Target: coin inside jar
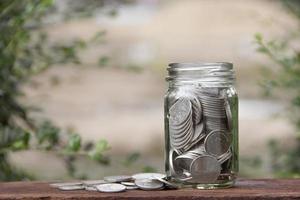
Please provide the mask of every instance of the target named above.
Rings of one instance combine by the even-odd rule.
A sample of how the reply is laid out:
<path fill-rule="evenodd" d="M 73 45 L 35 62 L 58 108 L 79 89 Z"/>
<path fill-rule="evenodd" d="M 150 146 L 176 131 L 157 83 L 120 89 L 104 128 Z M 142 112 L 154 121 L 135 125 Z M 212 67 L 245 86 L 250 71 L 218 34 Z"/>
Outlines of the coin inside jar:
<path fill-rule="evenodd" d="M 171 106 L 169 113 L 170 111 L 170 124 L 175 125 L 179 125 L 183 123 L 187 119 L 189 114 L 190 114 L 191 110 L 191 102 L 187 99 L 183 98 L 179 98 L 173 106 Z"/>
<path fill-rule="evenodd" d="M 210 183 L 215 182 L 220 174 L 221 170 L 220 164 L 219 163 L 216 158 L 212 157 L 214 156 L 205 155 L 201 155 L 194 160 L 193 161 L 190 167 L 190 170 L 192 178 L 189 182 L 206 183 Z"/>
<path fill-rule="evenodd" d="M 209 133 L 204 142 L 205 149 L 208 154 L 218 157 L 227 152 L 230 146 L 230 141 L 225 132 L 216 130 Z"/>

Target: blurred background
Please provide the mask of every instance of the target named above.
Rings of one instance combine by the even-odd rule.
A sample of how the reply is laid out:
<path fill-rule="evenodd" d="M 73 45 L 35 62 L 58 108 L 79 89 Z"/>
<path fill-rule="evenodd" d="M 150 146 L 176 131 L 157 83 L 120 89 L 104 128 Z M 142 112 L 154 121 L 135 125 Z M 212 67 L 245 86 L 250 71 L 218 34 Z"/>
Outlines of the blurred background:
<path fill-rule="evenodd" d="M 233 62 L 237 77 L 236 86 L 240 97 L 239 118 L 240 177 L 299 177 L 300 173 L 300 35 L 300 5 L 298 1 L 288 0 L 283 1 L 257 0 L 250 1 L 232 0 L 225 1 L 217 0 L 171 0 L 164 1 L 154 0 L 62 0 L 20 1 L 13 0 L 0 2 L 0 24 L 1 28 L 0 45 L 0 79 L 1 132 L 0 139 L 0 181 L 37 179 L 44 180 L 73 179 L 96 179 L 105 175 L 130 174 L 143 171 L 164 171 L 164 151 L 163 98 L 167 88 L 165 80 L 167 64 L 171 62 L 218 61 Z"/>

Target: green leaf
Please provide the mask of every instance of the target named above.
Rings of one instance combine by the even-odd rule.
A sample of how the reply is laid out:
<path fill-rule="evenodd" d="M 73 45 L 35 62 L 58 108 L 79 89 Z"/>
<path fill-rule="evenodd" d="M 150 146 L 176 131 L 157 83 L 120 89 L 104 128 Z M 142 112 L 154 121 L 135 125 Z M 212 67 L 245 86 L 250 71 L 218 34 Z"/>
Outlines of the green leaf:
<path fill-rule="evenodd" d="M 30 134 L 31 133 L 25 132 L 21 138 L 17 141 L 12 144 L 12 149 L 15 150 L 21 150 L 28 149 L 29 146 Z"/>
<path fill-rule="evenodd" d="M 105 156 L 101 153 L 95 150 L 91 150 L 93 151 L 89 151 L 88 154 L 88 155 L 90 158 L 91 159 L 105 165 L 108 165 L 110 162 L 109 158 L 106 156 Z"/>
<path fill-rule="evenodd" d="M 81 137 L 77 134 L 72 134 L 68 142 L 68 144 L 66 148 L 66 149 L 70 151 L 75 152 L 79 151 L 81 147 Z"/>
<path fill-rule="evenodd" d="M 111 148 L 108 144 L 107 140 L 102 139 L 100 140 L 96 143 L 95 150 L 100 153 L 102 153 L 106 151 L 111 149 Z"/>
<path fill-rule="evenodd" d="M 140 153 L 136 152 L 129 154 L 123 162 L 123 163 L 125 166 L 129 166 L 136 162 L 140 157 L 141 156 Z"/>
<path fill-rule="evenodd" d="M 42 124 L 38 129 L 37 133 L 36 134 L 38 141 L 39 145 L 44 148 L 50 150 L 48 149 L 52 149 L 56 144 L 58 144 L 59 139 L 59 135 L 60 129 L 56 127 L 49 121 L 46 121 L 42 123 Z"/>
<path fill-rule="evenodd" d="M 103 37 L 106 35 L 106 31 L 100 31 L 98 32 L 90 39 L 90 43 L 98 42 L 102 41 Z"/>
<path fill-rule="evenodd" d="M 260 33 L 256 33 L 255 36 L 256 41 L 258 42 L 262 42 L 263 38 L 262 34 Z"/>
<path fill-rule="evenodd" d="M 107 65 L 110 59 L 108 58 L 110 57 L 105 56 L 101 56 L 103 57 L 100 57 L 98 61 L 98 65 L 101 67 L 103 67 Z"/>

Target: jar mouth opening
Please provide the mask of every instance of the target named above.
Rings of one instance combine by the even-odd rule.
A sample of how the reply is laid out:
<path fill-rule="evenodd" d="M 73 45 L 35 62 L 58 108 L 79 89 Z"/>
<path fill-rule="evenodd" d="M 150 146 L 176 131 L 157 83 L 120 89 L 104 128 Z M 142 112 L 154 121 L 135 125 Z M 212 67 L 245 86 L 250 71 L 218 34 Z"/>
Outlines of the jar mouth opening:
<path fill-rule="evenodd" d="M 177 71 L 194 70 L 203 70 L 207 69 L 232 70 L 233 68 L 233 64 L 229 62 L 185 62 L 181 63 L 171 63 L 167 66 L 170 66 L 166 69 L 169 71 Z"/>

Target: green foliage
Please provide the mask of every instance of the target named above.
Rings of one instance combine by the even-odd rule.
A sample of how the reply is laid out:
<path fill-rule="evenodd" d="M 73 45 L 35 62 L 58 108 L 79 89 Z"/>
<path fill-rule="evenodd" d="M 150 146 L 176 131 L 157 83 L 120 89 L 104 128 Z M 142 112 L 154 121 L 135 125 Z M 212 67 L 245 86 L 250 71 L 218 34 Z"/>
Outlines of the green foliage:
<path fill-rule="evenodd" d="M 157 172 L 157 171 L 154 167 L 150 166 L 144 166 L 142 170 L 142 171 L 146 173 L 151 172 Z"/>
<path fill-rule="evenodd" d="M 74 133 L 62 130 L 47 120 L 41 123 L 34 119 L 29 117 L 30 107 L 26 106 L 19 101 L 19 97 L 23 95 L 20 87 L 29 80 L 31 76 L 40 72 L 55 64 L 71 63 L 80 63 L 79 53 L 91 44 L 101 40 L 105 33 L 102 31 L 88 41 L 78 39 L 68 42 L 56 41 L 50 42 L 47 35 L 42 28 L 46 15 L 49 11 L 53 11 L 53 2 L 50 0 L 28 0 L 24 1 L 14 0 L 4 0 L 0 2 L 0 25 L 1 29 L 0 40 L 0 181 L 31 179 L 35 177 L 18 169 L 11 164 L 8 159 L 8 155 L 12 152 L 30 149 L 55 153 L 60 156 L 65 162 L 70 176 L 76 176 L 75 171 L 74 162 L 78 156 L 91 157 L 102 164 L 107 164 L 109 159 L 103 154 L 110 148 L 106 141 L 102 140 L 95 144 L 89 142 L 83 143 L 79 135 Z"/>
<path fill-rule="evenodd" d="M 136 162 L 137 162 L 141 155 L 139 154 L 141 153 L 135 152 L 130 154 L 129 154 L 123 162 L 123 165 L 127 167 L 132 165 Z"/>
<path fill-rule="evenodd" d="M 283 38 L 275 40 L 266 41 L 261 34 L 256 34 L 255 39 L 258 46 L 257 51 L 268 56 L 278 67 L 266 68 L 264 72 L 266 79 L 262 82 L 262 86 L 264 86 L 267 95 L 273 94 L 274 90 L 279 90 L 286 95 L 286 97 L 289 101 L 289 106 L 287 114 L 292 123 L 295 125 L 296 131 L 295 140 L 297 145 L 287 150 L 279 148 L 277 141 L 272 140 L 269 145 L 271 154 L 272 166 L 274 173 L 281 177 L 300 177 L 300 50 L 296 48 L 293 44 L 300 42 L 300 22 L 295 30 L 289 30 L 286 34 L 287 36 Z M 300 21 L 300 1 L 286 0 L 282 2 L 286 9 Z"/>
<path fill-rule="evenodd" d="M 107 141 L 102 139 L 96 143 L 96 144 L 88 153 L 89 157 L 94 160 L 100 163 L 105 164 L 109 164 L 109 158 L 103 154 L 106 151 L 110 150 L 111 147 L 109 146 Z"/>
<path fill-rule="evenodd" d="M 78 152 L 80 150 L 81 146 L 81 137 L 77 134 L 72 134 L 68 142 L 68 144 L 66 148 L 69 151 L 74 152 Z"/>

